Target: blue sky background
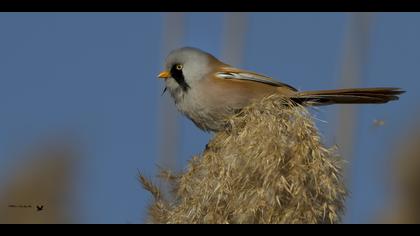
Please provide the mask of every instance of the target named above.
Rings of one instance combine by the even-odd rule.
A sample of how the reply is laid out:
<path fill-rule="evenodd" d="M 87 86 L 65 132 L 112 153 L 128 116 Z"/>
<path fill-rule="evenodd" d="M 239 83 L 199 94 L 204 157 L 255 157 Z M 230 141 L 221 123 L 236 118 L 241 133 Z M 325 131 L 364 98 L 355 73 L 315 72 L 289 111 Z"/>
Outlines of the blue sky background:
<path fill-rule="evenodd" d="M 150 196 L 137 182 L 137 169 L 149 176 L 155 175 L 159 149 L 159 104 L 162 82 L 156 79 L 157 74 L 163 67 L 164 54 L 162 54 L 164 13 L 0 13 L 0 188 L 29 162 L 21 154 L 49 137 L 67 132 L 81 140 L 81 155 L 76 171 L 74 181 L 77 190 L 73 198 L 77 214 L 76 221 L 82 223 L 142 223 Z M 355 150 L 349 170 L 351 195 L 347 204 L 346 223 L 365 223 L 386 206 L 390 193 L 386 190 L 385 178 L 395 141 L 419 114 L 418 104 L 420 87 L 420 13 L 379 13 L 374 15 L 367 62 L 364 68 L 361 86 L 396 86 L 409 90 L 400 101 L 380 106 L 370 105 L 360 106 L 358 110 Z M 348 30 L 350 13 L 249 13 L 243 61 L 241 67 L 266 74 L 303 90 L 336 88 L 339 83 L 346 34 Z M 221 57 L 224 13 L 188 13 L 184 45 L 197 47 Z M 199 130 L 187 119 L 181 117 L 179 124 L 181 128 L 179 153 L 175 157 L 179 166 L 184 166 L 191 156 L 201 151 L 211 136 Z M 326 142 L 334 140 L 334 122 L 336 107 L 322 107 L 315 115 L 328 123 L 317 122 Z M 373 119 L 385 119 L 386 126 L 373 128 Z"/>

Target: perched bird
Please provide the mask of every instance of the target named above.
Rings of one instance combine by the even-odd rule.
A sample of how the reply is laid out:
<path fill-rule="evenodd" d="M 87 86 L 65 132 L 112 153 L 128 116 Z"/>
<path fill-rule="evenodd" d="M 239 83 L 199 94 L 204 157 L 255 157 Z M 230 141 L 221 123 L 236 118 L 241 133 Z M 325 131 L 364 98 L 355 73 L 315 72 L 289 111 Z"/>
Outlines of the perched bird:
<path fill-rule="evenodd" d="M 186 47 L 174 50 L 166 57 L 165 70 L 157 76 L 165 80 L 165 91 L 169 91 L 179 111 L 184 114 L 190 119 L 201 129 L 205 131 L 220 131 L 226 128 L 226 119 L 254 101 L 258 100 L 273 94 L 277 94 L 288 98 L 297 103 L 308 106 L 314 106 L 336 104 L 386 103 L 393 100 L 398 100 L 398 95 L 404 92 L 398 88 L 357 88 L 330 90 L 308 91 L 302 92 L 287 84 L 274 80 L 267 76 L 233 67 L 220 61 L 212 55 L 196 48 Z"/>

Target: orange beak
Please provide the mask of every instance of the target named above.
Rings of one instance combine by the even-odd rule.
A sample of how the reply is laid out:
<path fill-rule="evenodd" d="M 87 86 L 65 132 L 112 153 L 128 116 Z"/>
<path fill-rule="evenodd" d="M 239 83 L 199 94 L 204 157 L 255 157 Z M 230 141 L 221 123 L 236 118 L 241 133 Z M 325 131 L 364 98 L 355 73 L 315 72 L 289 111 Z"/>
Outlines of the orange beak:
<path fill-rule="evenodd" d="M 158 78 L 165 79 L 167 79 L 171 77 L 170 72 L 166 71 L 161 72 L 158 76 Z"/>

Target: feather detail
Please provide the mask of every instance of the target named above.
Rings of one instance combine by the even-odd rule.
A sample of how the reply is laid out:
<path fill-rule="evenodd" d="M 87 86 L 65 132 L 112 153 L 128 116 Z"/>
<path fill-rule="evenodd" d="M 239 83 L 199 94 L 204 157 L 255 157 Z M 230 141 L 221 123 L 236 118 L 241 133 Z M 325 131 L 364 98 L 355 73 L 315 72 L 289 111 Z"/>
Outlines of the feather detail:
<path fill-rule="evenodd" d="M 278 87 L 286 87 L 293 91 L 297 91 L 297 89 L 289 85 L 275 80 L 270 77 L 265 76 L 254 72 L 248 71 L 243 70 L 231 67 L 221 67 L 217 73 L 215 73 L 215 76 L 222 79 L 233 79 L 240 80 L 257 82 L 266 84 Z"/>
<path fill-rule="evenodd" d="M 371 104 L 386 103 L 390 101 L 397 100 L 399 99 L 399 95 L 406 92 L 398 88 L 385 88 L 381 87 L 379 88 L 354 88 L 346 89 L 326 90 L 312 91 L 300 92 L 295 95 L 291 99 L 299 103 L 306 105 L 319 105 L 342 104 Z"/>

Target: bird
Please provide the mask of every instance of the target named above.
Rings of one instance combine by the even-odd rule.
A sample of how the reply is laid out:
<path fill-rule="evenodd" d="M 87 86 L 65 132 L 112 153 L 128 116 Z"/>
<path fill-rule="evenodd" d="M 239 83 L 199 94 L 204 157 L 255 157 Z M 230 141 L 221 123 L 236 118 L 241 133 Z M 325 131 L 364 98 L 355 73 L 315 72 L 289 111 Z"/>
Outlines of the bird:
<path fill-rule="evenodd" d="M 157 77 L 164 80 L 165 86 L 162 94 L 169 92 L 178 110 L 193 122 L 201 130 L 209 132 L 217 132 L 226 130 L 227 119 L 252 103 L 274 94 L 278 95 L 305 106 L 316 106 L 336 104 L 380 104 L 399 99 L 399 95 L 405 92 L 399 88 L 391 87 L 359 88 L 352 88 L 328 90 L 300 91 L 292 86 L 262 74 L 234 67 L 221 61 L 209 53 L 194 47 L 183 47 L 172 50 L 166 57 L 164 69 Z"/>
<path fill-rule="evenodd" d="M 40 206 L 37 205 L 36 207 L 37 211 L 42 211 L 44 207 L 43 205 L 38 205 Z"/>

